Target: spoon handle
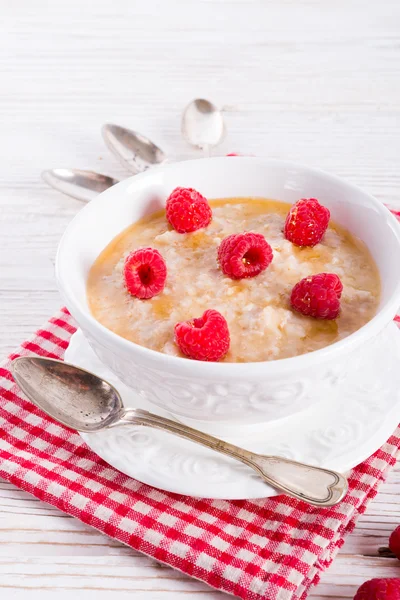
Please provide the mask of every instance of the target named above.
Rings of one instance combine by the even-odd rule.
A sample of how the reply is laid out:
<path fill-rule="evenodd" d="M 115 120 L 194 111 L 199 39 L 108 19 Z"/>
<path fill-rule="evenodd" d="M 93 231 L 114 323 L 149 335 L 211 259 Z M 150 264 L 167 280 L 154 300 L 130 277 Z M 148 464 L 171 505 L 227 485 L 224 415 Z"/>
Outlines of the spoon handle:
<path fill-rule="evenodd" d="M 309 465 L 281 457 L 260 455 L 244 449 L 182 424 L 148 412 L 140 409 L 127 409 L 119 421 L 111 426 L 116 426 L 131 423 L 163 430 L 207 447 L 238 460 L 254 469 L 264 481 L 280 491 L 317 507 L 326 507 L 335 505 L 344 497 L 348 488 L 347 480 L 344 476 L 334 471 Z"/>

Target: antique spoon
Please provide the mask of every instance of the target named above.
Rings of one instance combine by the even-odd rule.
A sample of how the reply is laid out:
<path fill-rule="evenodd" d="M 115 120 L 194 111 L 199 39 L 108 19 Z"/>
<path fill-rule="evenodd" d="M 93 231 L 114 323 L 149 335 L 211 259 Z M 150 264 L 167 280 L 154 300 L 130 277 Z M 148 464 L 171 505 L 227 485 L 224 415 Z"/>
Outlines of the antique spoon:
<path fill-rule="evenodd" d="M 334 506 L 345 496 L 348 487 L 346 477 L 333 471 L 274 456 L 259 455 L 179 423 L 140 409 L 124 408 L 120 395 L 113 386 L 96 375 L 61 361 L 36 357 L 22 357 L 13 361 L 12 366 L 14 378 L 22 390 L 31 401 L 54 419 L 71 428 L 83 432 L 94 432 L 113 427 L 132 424 L 160 429 L 204 446 L 235 459 L 254 469 L 264 481 L 278 490 L 315 506 L 321 507 Z"/>
<path fill-rule="evenodd" d="M 102 136 L 107 146 L 120 162 L 124 166 L 133 174 L 137 174 L 144 171 L 153 166 L 166 162 L 166 156 L 163 151 L 150 140 L 139 133 L 129 129 L 113 124 L 105 124 L 102 128 Z"/>
<path fill-rule="evenodd" d="M 183 136 L 190 145 L 203 149 L 209 156 L 211 148 L 219 144 L 223 137 L 225 130 L 223 117 L 221 112 L 216 106 L 206 99 L 195 99 L 186 107 L 183 113 L 181 127 Z"/>
<path fill-rule="evenodd" d="M 52 187 L 61 192 L 81 201 L 88 202 L 105 190 L 119 182 L 117 179 L 91 171 L 72 169 L 59 168 L 43 171 L 42 176 L 43 180 Z"/>

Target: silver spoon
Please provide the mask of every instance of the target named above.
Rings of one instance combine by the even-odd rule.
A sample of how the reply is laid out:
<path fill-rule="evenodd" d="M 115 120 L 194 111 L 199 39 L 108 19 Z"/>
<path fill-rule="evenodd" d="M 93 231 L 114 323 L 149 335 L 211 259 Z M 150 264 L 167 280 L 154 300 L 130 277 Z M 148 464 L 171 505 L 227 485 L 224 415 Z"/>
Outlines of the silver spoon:
<path fill-rule="evenodd" d="M 71 428 L 83 432 L 95 432 L 107 428 L 131 424 L 150 427 L 163 430 L 204 446 L 235 459 L 254 469 L 263 480 L 278 490 L 315 506 L 321 507 L 334 506 L 345 496 L 348 487 L 346 477 L 333 471 L 308 465 L 284 458 L 256 454 L 184 425 L 140 409 L 124 408 L 120 395 L 112 385 L 91 373 L 61 361 L 34 357 L 23 357 L 15 360 L 12 364 L 13 375 L 17 383 L 31 401 L 54 419 Z"/>
<path fill-rule="evenodd" d="M 206 99 L 195 99 L 186 107 L 183 113 L 181 126 L 183 136 L 190 145 L 203 149 L 209 156 L 211 148 L 219 144 L 223 137 L 225 130 L 223 117 L 221 112 L 216 106 Z"/>
<path fill-rule="evenodd" d="M 107 146 L 116 157 L 128 170 L 134 174 L 145 171 L 149 168 L 160 164 L 166 161 L 166 156 L 163 151 L 150 140 L 139 133 L 129 129 L 113 124 L 105 124 L 102 128 L 102 136 Z"/>
<path fill-rule="evenodd" d="M 61 192 L 84 202 L 88 202 L 105 190 L 119 182 L 117 179 L 91 171 L 72 169 L 59 168 L 43 171 L 42 176 L 43 180 L 52 187 Z"/>

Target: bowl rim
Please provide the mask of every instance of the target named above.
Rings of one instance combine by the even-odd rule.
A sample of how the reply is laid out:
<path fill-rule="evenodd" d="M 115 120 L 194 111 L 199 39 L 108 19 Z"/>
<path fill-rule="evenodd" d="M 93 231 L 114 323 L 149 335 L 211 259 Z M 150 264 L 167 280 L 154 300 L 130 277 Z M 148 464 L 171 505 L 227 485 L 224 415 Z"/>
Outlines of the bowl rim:
<path fill-rule="evenodd" d="M 93 333 L 95 340 L 100 334 L 103 344 L 111 350 L 116 346 L 135 355 L 139 354 L 149 363 L 162 363 L 163 368 L 181 372 L 195 369 L 197 376 L 209 376 L 230 375 L 237 379 L 242 375 L 255 374 L 274 377 L 289 371 L 297 371 L 321 363 L 342 353 L 346 354 L 381 331 L 394 317 L 400 305 L 400 277 L 393 294 L 370 321 L 348 336 L 321 349 L 293 357 L 254 362 L 214 362 L 198 361 L 162 353 L 137 344 L 120 336 L 107 328 L 98 321 L 86 310 L 81 307 L 81 303 L 77 300 L 65 275 L 60 267 L 61 258 L 70 242 L 71 234 L 88 212 L 95 212 L 98 198 L 107 196 L 114 197 L 136 182 L 148 177 L 155 172 L 171 170 L 186 163 L 224 162 L 234 160 L 243 163 L 257 163 L 266 167 L 292 168 L 325 178 L 337 184 L 345 185 L 349 190 L 364 195 L 392 230 L 398 242 L 400 255 L 400 226 L 396 219 L 384 204 L 363 189 L 337 176 L 320 169 L 285 160 L 241 156 L 229 157 L 223 156 L 188 160 L 156 166 L 151 169 L 123 180 L 100 194 L 75 215 L 64 232 L 58 246 L 55 262 L 55 274 L 59 290 L 67 308 L 83 329 Z"/>

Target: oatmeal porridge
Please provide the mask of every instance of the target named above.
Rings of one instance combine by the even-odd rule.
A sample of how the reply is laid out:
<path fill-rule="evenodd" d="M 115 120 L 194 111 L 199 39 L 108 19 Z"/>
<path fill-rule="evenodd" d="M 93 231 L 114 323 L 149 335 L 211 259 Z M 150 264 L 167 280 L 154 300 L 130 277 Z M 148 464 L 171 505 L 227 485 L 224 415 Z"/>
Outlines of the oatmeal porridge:
<path fill-rule="evenodd" d="M 330 223 L 321 242 L 313 246 L 301 247 L 286 239 L 283 232 L 290 205 L 275 201 L 248 198 L 211 200 L 212 219 L 208 226 L 189 233 L 179 233 L 168 224 L 164 211 L 156 213 L 130 226 L 116 237 L 103 251 L 93 265 L 89 273 L 87 291 L 90 310 L 98 321 L 117 334 L 140 345 L 168 354 L 180 356 L 180 351 L 174 340 L 174 328 L 177 323 L 199 317 L 208 309 L 219 311 L 229 325 L 230 347 L 223 361 L 230 362 L 263 361 L 291 357 L 322 348 L 347 336 L 369 321 L 377 311 L 380 292 L 379 273 L 365 245 L 340 226 Z M 273 250 L 273 259 L 266 269 L 255 277 L 236 279 L 226 276 L 219 267 L 217 260 L 218 248 L 226 237 L 241 232 L 255 232 L 263 235 Z M 326 320 L 311 318 L 293 310 L 290 300 L 293 287 L 302 279 L 321 273 L 338 274 L 343 287 L 338 318 Z M 158 250 L 167 265 L 165 285 L 161 293 L 144 301 L 127 293 L 123 275 L 125 259 L 132 250 L 149 247 Z"/>

